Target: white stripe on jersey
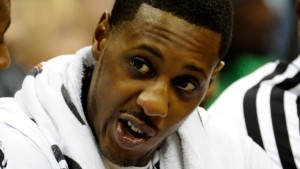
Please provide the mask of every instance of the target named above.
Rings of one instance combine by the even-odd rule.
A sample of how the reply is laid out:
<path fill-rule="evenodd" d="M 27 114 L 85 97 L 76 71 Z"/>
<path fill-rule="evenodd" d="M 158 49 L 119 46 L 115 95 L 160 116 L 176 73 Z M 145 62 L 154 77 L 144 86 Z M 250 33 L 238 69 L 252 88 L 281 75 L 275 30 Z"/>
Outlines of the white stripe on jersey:
<path fill-rule="evenodd" d="M 267 152 L 274 162 L 275 162 L 279 165 L 281 165 L 279 154 L 277 148 L 275 139 L 274 132 L 269 132 L 274 130 L 273 127 L 272 120 L 270 112 L 271 112 L 270 107 L 270 102 L 269 97 L 264 97 L 266 96 L 270 96 L 271 90 L 272 88 L 264 82 L 262 82 L 260 88 L 258 89 L 257 96 L 256 105 L 259 127 L 265 151 Z M 260 113 L 263 112 L 265 113 Z"/>
<path fill-rule="evenodd" d="M 286 114 L 289 113 L 286 115 L 288 134 L 289 134 L 289 138 L 292 149 L 292 151 L 294 158 L 295 162 L 299 169 L 300 163 L 300 144 L 299 123 L 299 118 L 297 112 L 297 105 L 296 101 L 297 99 L 297 95 L 295 95 L 289 92 L 285 92 L 284 97 L 284 107 Z"/>

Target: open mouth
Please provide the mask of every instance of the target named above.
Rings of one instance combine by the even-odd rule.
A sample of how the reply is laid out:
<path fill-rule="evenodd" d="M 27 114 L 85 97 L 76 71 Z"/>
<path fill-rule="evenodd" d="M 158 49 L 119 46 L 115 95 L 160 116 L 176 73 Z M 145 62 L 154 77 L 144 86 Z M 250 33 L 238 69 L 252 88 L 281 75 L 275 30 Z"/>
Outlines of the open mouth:
<path fill-rule="evenodd" d="M 120 116 L 120 117 L 117 128 L 117 140 L 119 144 L 126 148 L 134 148 L 146 142 L 149 138 L 155 136 L 156 132 L 153 128 L 147 125 L 143 122 L 131 115 L 126 115 L 124 114 Z"/>
<path fill-rule="evenodd" d="M 131 121 L 127 121 L 127 125 L 126 123 L 125 127 L 129 133 L 133 136 L 137 138 L 146 138 L 147 136 L 144 131 L 143 131 L 134 125 Z"/>

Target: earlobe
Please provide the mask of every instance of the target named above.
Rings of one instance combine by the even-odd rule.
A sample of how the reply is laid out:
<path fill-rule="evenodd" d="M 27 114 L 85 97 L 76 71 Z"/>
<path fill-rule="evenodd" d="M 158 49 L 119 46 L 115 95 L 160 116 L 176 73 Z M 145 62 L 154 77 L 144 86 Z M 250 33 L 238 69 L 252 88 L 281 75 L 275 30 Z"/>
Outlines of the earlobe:
<path fill-rule="evenodd" d="M 92 52 L 95 59 L 98 60 L 105 45 L 107 39 L 109 35 L 110 30 L 111 30 L 109 22 L 110 18 L 110 14 L 108 12 L 104 12 L 106 13 L 103 13 L 100 19 L 94 34 L 92 45 Z"/>
<path fill-rule="evenodd" d="M 216 67 L 215 68 L 212 74 L 211 78 L 209 82 L 209 86 L 211 86 L 211 85 L 216 78 L 216 77 L 223 68 L 225 66 L 225 62 L 224 61 L 220 61 Z"/>

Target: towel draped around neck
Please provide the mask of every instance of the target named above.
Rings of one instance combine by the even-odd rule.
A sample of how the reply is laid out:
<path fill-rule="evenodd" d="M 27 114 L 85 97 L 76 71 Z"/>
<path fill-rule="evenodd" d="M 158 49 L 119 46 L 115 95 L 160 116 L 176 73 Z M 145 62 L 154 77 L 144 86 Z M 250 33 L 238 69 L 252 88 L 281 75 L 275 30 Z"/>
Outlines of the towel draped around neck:
<path fill-rule="evenodd" d="M 105 168 L 96 142 L 89 125 L 84 114 L 81 102 L 81 90 L 84 67 L 93 65 L 95 62 L 91 53 L 91 47 L 85 47 L 80 50 L 74 55 L 64 55 L 38 65 L 26 76 L 21 90 L 17 92 L 14 98 L 2 100 L 0 102 L 0 121 L 19 130 L 25 136 L 31 139 L 34 144 L 39 148 L 41 152 L 48 160 L 52 168 L 91 169 L 98 169 Z M 237 146 L 243 147 L 243 141 L 236 141 L 237 144 L 233 144 L 223 149 L 222 147 L 214 144 L 222 140 L 212 141 L 212 136 L 208 132 L 203 122 L 206 118 L 205 111 L 201 108 L 197 108 L 186 120 L 177 132 L 168 137 L 161 145 L 159 149 L 160 165 L 160 169 L 178 169 L 182 168 L 191 169 L 213 169 L 224 168 L 224 155 L 230 152 L 226 151 Z M 231 158 L 240 159 L 245 158 L 237 153 Z M 217 130 L 216 135 L 221 138 L 225 134 L 221 134 Z M 241 160 L 240 165 L 234 165 L 238 168 L 245 163 Z M 241 148 L 241 152 L 245 149 Z"/>

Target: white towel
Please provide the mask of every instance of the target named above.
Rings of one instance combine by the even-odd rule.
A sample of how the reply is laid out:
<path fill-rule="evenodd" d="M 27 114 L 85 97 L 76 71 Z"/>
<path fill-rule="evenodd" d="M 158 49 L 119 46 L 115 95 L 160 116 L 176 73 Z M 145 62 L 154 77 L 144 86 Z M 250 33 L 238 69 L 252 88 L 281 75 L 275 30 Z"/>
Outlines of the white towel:
<path fill-rule="evenodd" d="M 42 63 L 35 67 L 25 79 L 21 90 L 17 92 L 14 99 L 5 99 L 0 102 L 0 121 L 17 129 L 32 140 L 40 149 L 43 154 L 48 160 L 53 168 L 100 169 L 105 168 L 93 135 L 85 117 L 81 103 L 81 90 L 84 65 L 94 65 L 94 60 L 91 53 L 91 47 L 85 47 L 77 52 L 75 55 L 66 55 L 55 58 L 47 62 Z M 177 132 L 168 137 L 162 144 L 159 149 L 160 165 L 160 169 L 217 169 L 225 166 L 237 166 L 236 169 L 242 169 L 245 163 L 243 153 L 236 153 L 234 157 L 236 157 L 234 165 L 224 165 L 223 157 L 231 153 L 223 151 L 221 146 L 215 146 L 216 141 L 211 142 L 211 134 L 208 134 L 204 126 L 200 115 L 205 114 L 205 112 L 202 108 L 198 108 L 190 115 Z M 222 138 L 222 133 L 219 137 Z"/>

